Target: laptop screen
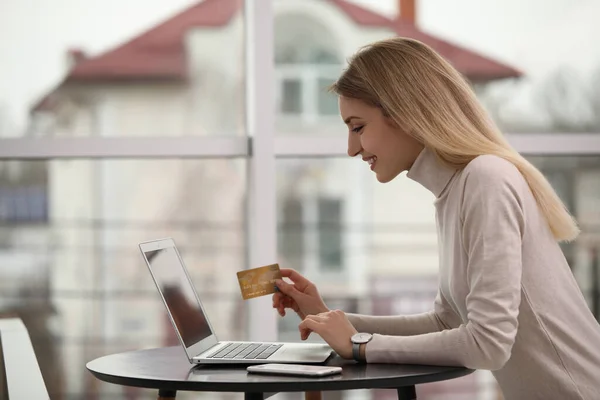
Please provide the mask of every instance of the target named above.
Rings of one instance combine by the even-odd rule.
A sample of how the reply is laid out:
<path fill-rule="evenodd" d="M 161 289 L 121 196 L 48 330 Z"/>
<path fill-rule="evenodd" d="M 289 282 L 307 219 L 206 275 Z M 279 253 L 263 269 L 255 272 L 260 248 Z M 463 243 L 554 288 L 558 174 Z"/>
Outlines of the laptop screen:
<path fill-rule="evenodd" d="M 157 284 L 164 298 L 165 302 L 186 347 L 189 347 L 210 336 L 212 332 L 205 315 L 193 289 L 175 249 L 171 247 L 146 251 L 143 253 L 147 259 Z"/>

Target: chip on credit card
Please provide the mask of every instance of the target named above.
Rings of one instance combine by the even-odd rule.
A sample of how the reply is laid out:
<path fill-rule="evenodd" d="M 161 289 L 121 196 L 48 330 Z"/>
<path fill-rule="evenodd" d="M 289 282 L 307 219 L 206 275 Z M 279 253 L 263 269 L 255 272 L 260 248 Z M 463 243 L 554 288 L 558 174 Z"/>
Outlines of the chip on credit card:
<path fill-rule="evenodd" d="M 257 297 L 274 293 L 278 290 L 275 284 L 276 279 L 282 279 L 279 264 L 273 264 L 265 266 L 237 272 L 237 275 L 243 299 L 245 300 Z"/>

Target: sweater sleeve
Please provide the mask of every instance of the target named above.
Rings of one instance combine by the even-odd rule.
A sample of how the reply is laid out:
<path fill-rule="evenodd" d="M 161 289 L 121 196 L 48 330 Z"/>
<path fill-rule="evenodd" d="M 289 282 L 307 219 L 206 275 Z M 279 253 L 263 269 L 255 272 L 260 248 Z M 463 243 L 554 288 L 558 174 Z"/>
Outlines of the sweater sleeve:
<path fill-rule="evenodd" d="M 401 336 L 409 336 L 441 331 L 450 327 L 449 323 L 452 319 L 450 307 L 445 304 L 439 290 L 434 303 L 434 309 L 428 312 L 410 315 L 394 316 L 375 316 L 355 314 L 346 314 L 349 320 L 357 331 L 375 334 Z"/>
<path fill-rule="evenodd" d="M 465 172 L 464 197 L 460 208 L 463 246 L 467 255 L 466 276 L 468 291 L 465 301 L 467 321 L 456 328 L 414 336 L 389 336 L 376 334 L 366 346 L 366 357 L 368 362 L 378 362 L 465 366 L 469 368 L 493 370 L 500 369 L 508 361 L 516 337 L 518 312 L 521 296 L 522 259 L 521 254 L 524 219 L 521 201 L 526 183 L 516 168 L 498 167 L 498 161 L 492 160 L 491 165 L 478 163 L 477 167 Z"/>

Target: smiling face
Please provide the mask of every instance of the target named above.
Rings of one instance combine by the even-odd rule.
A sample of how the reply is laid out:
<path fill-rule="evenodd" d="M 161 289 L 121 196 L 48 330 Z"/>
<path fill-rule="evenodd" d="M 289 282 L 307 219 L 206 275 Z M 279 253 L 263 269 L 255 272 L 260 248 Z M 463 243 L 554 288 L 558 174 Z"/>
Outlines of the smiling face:
<path fill-rule="evenodd" d="M 409 169 L 423 149 L 423 145 L 395 125 L 392 120 L 384 116 L 381 109 L 370 105 L 357 99 L 339 96 L 339 103 L 340 113 L 349 130 L 348 147 L 348 155 L 354 157 L 360 155 L 364 161 L 369 163 L 377 178 L 382 183 L 389 182 L 402 172 Z"/>

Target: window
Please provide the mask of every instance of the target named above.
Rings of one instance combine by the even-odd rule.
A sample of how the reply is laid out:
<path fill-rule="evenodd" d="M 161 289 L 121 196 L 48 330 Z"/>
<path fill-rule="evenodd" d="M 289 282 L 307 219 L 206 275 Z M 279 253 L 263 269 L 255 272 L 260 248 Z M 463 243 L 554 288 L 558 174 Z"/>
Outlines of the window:
<path fill-rule="evenodd" d="M 554 156 L 533 156 L 527 157 L 548 179 L 569 210 L 573 213 L 580 226 L 582 232 L 579 238 L 573 242 L 562 244 L 563 251 L 592 310 L 600 320 L 600 279 L 598 275 L 600 247 L 600 209 L 597 205 L 600 201 L 600 155 L 556 155 Z"/>
<path fill-rule="evenodd" d="M 318 91 L 319 95 L 318 102 L 318 110 L 320 115 L 338 116 L 339 112 L 338 103 L 336 96 L 332 95 L 328 90 L 329 86 L 334 82 L 336 78 L 326 77 L 328 78 L 318 78 Z"/>
<path fill-rule="evenodd" d="M 305 233 L 304 218 L 304 210 L 303 205 L 300 199 L 287 196 L 281 200 L 282 204 L 282 212 L 279 221 L 280 221 L 278 235 L 279 253 L 282 257 L 281 262 L 290 267 L 303 272 L 306 259 Z"/>
<path fill-rule="evenodd" d="M 0 236 L 9 246 L 0 247 L 0 303 L 3 311 L 27 316 L 34 313 L 42 323 L 35 325 L 32 337 L 54 337 L 48 352 L 39 353 L 41 364 L 61 371 L 61 378 L 70 392 L 75 394 L 86 375 L 80 366 L 111 349 L 127 350 L 147 346 L 178 345 L 157 291 L 137 247 L 139 242 L 173 236 L 216 332 L 234 332 L 227 335 L 240 341 L 248 338 L 244 324 L 246 311 L 238 300 L 239 294 L 235 273 L 246 266 L 245 204 L 246 184 L 244 161 L 239 159 L 213 159 L 209 160 L 164 158 L 160 159 L 76 160 L 52 160 L 42 164 L 37 161 L 12 161 L 10 165 L 20 171 L 31 171 L 46 166 L 50 177 L 43 193 L 49 197 L 45 224 L 31 225 L 29 219 L 15 219 L 9 224 L 0 224 Z M 28 174 L 20 174 L 9 186 L 0 182 L 0 193 L 5 193 L 7 187 L 24 187 Z M 94 342 L 106 343 L 107 348 L 93 347 Z M 49 331 L 38 331 L 38 325 L 52 327 Z M 0 161 L 0 170 L 5 170 L 9 164 Z"/>
<path fill-rule="evenodd" d="M 321 272 L 341 272 L 344 266 L 343 260 L 342 199 L 316 197 L 300 199 L 296 198 L 287 198 L 283 200 L 281 222 L 279 229 L 279 251 L 283 262 L 299 271 L 314 270 Z"/>
<path fill-rule="evenodd" d="M 11 223 L 46 223 L 48 220 L 48 207 L 47 172 L 45 163 L 39 162 L 25 164 L 12 162 L 8 163 L 0 164 L 0 222 Z"/>
<path fill-rule="evenodd" d="M 48 215 L 47 210 L 47 193 L 44 184 L 34 184 L 36 185 L 8 186 L 0 190 L 0 221 L 7 222 L 28 222 L 32 223 L 47 222 Z"/>
<path fill-rule="evenodd" d="M 318 244 L 319 264 L 321 269 L 325 271 L 340 271 L 343 265 L 342 226 L 342 203 L 341 199 L 325 198 L 320 198 L 317 200 L 318 212 Z"/>
<path fill-rule="evenodd" d="M 275 47 L 277 106 L 276 110 L 280 114 L 280 118 L 295 117 L 303 124 L 314 124 L 324 117 L 338 115 L 337 97 L 327 91 L 328 86 L 334 82 L 342 68 L 341 58 L 335 51 L 336 45 L 328 28 L 310 17 L 302 15 L 286 15 L 278 18 L 276 22 L 277 33 Z M 304 39 L 298 41 L 299 36 Z"/>
<path fill-rule="evenodd" d="M 284 114 L 302 114 L 304 109 L 303 102 L 302 81 L 291 78 L 287 78 L 281 80 L 281 89 L 283 93 L 283 97 L 281 104 L 280 112 Z"/>
<path fill-rule="evenodd" d="M 280 117 L 298 117 L 302 123 L 310 124 L 318 122 L 323 117 L 338 116 L 338 104 L 337 97 L 333 94 L 328 92 L 328 88 L 335 80 L 339 73 L 340 68 L 330 65 L 324 66 L 305 64 L 307 65 L 277 66 L 277 90 L 279 91 L 278 110 Z"/>

